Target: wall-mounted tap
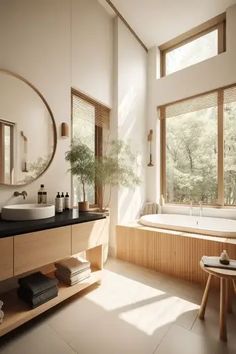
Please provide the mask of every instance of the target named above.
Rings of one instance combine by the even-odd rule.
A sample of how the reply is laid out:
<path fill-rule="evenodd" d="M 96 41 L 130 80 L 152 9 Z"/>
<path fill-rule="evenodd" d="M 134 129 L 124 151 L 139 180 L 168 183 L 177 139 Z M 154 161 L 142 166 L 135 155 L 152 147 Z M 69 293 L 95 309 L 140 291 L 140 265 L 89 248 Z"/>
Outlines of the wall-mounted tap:
<path fill-rule="evenodd" d="M 20 191 L 15 191 L 13 195 L 16 197 L 21 196 L 23 196 L 23 199 L 26 199 L 27 193 L 26 191 L 18 192 Z"/>

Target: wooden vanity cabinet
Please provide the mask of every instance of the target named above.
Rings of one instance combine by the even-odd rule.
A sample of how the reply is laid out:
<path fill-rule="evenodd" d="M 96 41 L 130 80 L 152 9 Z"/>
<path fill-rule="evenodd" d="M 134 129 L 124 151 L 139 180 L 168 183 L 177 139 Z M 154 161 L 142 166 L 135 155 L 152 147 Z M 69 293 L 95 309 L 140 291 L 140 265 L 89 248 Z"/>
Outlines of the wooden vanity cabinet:
<path fill-rule="evenodd" d="M 4 238 L 1 238 L 0 241 L 0 281 L 13 277 L 13 237 L 8 237 Z"/>
<path fill-rule="evenodd" d="M 71 255 L 71 226 L 67 226 L 58 228 L 50 229 L 17 236 L 14 237 L 14 275 L 18 275 L 32 270 L 54 262 L 60 259 L 62 259 Z"/>
<path fill-rule="evenodd" d="M 15 288 L 7 291 L 1 295 L 1 299 L 4 303 L 4 309 L 5 315 L 4 320 L 0 327 L 0 337 L 49 309 L 81 291 L 94 283 L 101 283 L 104 258 L 104 248 L 108 247 L 109 223 L 109 218 L 72 225 L 59 227 L 0 239 L 0 280 L 10 278 L 27 272 L 31 272 L 44 266 L 52 264 L 56 261 L 77 253 L 82 251 L 86 251 L 86 257 L 90 262 L 92 271 L 90 277 L 72 286 L 68 286 L 60 282 L 58 285 L 58 296 L 34 309 L 28 309 L 26 312 L 26 305 L 20 300 L 18 300 Z M 55 276 L 51 272 L 48 276 Z"/>
<path fill-rule="evenodd" d="M 72 255 L 88 249 L 95 247 L 99 245 L 108 245 L 108 237 L 109 233 L 108 229 L 109 225 L 108 218 L 104 219 L 83 223 L 72 225 Z"/>

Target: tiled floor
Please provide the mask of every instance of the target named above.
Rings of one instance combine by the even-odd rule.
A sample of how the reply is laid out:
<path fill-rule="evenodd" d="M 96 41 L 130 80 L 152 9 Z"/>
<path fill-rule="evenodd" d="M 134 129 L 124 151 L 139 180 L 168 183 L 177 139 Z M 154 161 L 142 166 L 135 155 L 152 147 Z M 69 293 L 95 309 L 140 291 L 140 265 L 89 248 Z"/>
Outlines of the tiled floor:
<path fill-rule="evenodd" d="M 81 296 L 77 296 L 9 335 L 0 342 L 0 354 L 70 354 L 74 353 L 85 354 L 153 354 L 236 354 L 236 314 L 228 316 L 228 329 L 229 339 L 227 344 L 219 341 L 218 336 L 218 294 L 213 291 L 209 299 L 205 321 L 198 320 L 197 315 L 203 289 L 198 286 L 120 261 L 110 259 L 105 266 L 103 281 L 100 287 L 92 287 Z"/>

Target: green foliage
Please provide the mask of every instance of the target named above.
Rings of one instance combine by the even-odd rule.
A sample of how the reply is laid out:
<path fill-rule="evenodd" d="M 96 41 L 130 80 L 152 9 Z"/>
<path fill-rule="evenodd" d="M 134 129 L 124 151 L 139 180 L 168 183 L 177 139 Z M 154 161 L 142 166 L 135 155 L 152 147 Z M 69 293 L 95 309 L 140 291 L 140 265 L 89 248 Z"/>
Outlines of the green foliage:
<path fill-rule="evenodd" d="M 138 185 L 141 182 L 134 170 L 135 166 L 136 156 L 132 152 L 128 144 L 121 140 L 112 140 L 109 145 L 107 154 L 96 158 L 96 165 L 95 169 L 96 173 L 96 183 L 101 186 L 108 185 L 114 186 L 115 185 L 121 185 L 126 187 Z"/>
<path fill-rule="evenodd" d="M 34 162 L 30 163 L 29 168 L 29 172 L 32 173 L 32 178 L 36 178 L 37 177 L 45 170 L 47 166 L 51 156 L 50 155 L 46 157 L 40 157 Z"/>
<path fill-rule="evenodd" d="M 225 155 L 224 159 L 225 181 L 225 203 L 229 205 L 236 205 L 236 103 L 230 103 L 225 108 L 225 144 L 224 149 Z"/>
<path fill-rule="evenodd" d="M 197 204 L 200 201 L 207 204 L 215 204 L 217 200 L 217 114 L 215 107 L 209 109 L 167 119 L 167 201 L 175 203 L 188 203 L 192 201 Z M 225 144 L 224 167 L 225 203 L 231 205 L 236 203 L 236 103 L 225 106 L 224 113 L 224 120 L 225 124 L 224 135 Z"/>
<path fill-rule="evenodd" d="M 77 141 L 74 141 L 71 146 L 71 150 L 67 152 L 66 153 L 66 160 L 70 162 L 71 167 L 70 170 L 72 174 L 72 175 L 77 176 L 80 180 L 82 184 L 83 190 L 83 200 L 84 202 L 86 197 L 85 194 L 85 185 L 89 185 L 93 184 L 95 176 L 95 162 L 94 155 L 91 149 L 86 145 Z"/>
<path fill-rule="evenodd" d="M 112 140 L 108 145 L 107 153 L 102 156 L 96 157 L 95 162 L 95 176 L 96 184 L 102 192 L 97 199 L 100 210 L 102 210 L 103 206 L 103 196 L 105 192 L 105 188 L 107 187 L 111 189 L 112 186 L 116 186 L 133 187 L 142 183 L 135 170 L 136 156 L 131 150 L 130 146 L 122 140 Z"/>
<path fill-rule="evenodd" d="M 129 145 L 121 140 L 113 140 L 108 145 L 108 152 L 102 156 L 94 156 L 94 153 L 87 145 L 77 141 L 73 142 L 71 146 L 71 150 L 66 153 L 66 160 L 70 162 L 71 166 L 70 170 L 72 174 L 80 179 L 83 187 L 83 199 L 85 202 L 85 185 L 93 185 L 95 181 L 97 186 L 103 192 L 97 197 L 99 206 L 101 210 L 103 206 L 103 200 L 102 196 L 104 193 L 106 186 L 110 186 L 121 185 L 126 187 L 138 185 L 141 181 L 135 172 L 135 165 L 136 157 L 132 152 Z"/>

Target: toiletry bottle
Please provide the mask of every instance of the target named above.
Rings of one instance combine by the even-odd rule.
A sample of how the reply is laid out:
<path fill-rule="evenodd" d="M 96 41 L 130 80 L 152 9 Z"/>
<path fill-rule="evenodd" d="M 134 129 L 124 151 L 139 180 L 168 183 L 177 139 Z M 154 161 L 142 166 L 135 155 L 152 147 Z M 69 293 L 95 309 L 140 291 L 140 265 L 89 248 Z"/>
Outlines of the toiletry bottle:
<path fill-rule="evenodd" d="M 63 208 L 62 199 L 59 192 L 58 193 L 55 199 L 55 207 L 56 213 L 61 213 L 63 212 Z"/>
<path fill-rule="evenodd" d="M 61 195 L 62 205 L 64 211 L 65 209 L 65 199 L 64 194 L 62 191 Z"/>
<path fill-rule="evenodd" d="M 45 187 L 42 193 L 42 202 L 43 204 L 47 204 L 47 191 L 45 189 Z"/>
<path fill-rule="evenodd" d="M 70 200 L 68 192 L 66 192 L 65 197 L 65 210 L 69 210 L 70 208 Z"/>
<path fill-rule="evenodd" d="M 43 196 L 44 186 L 42 183 L 38 192 L 38 204 L 41 204 L 43 201 Z"/>

